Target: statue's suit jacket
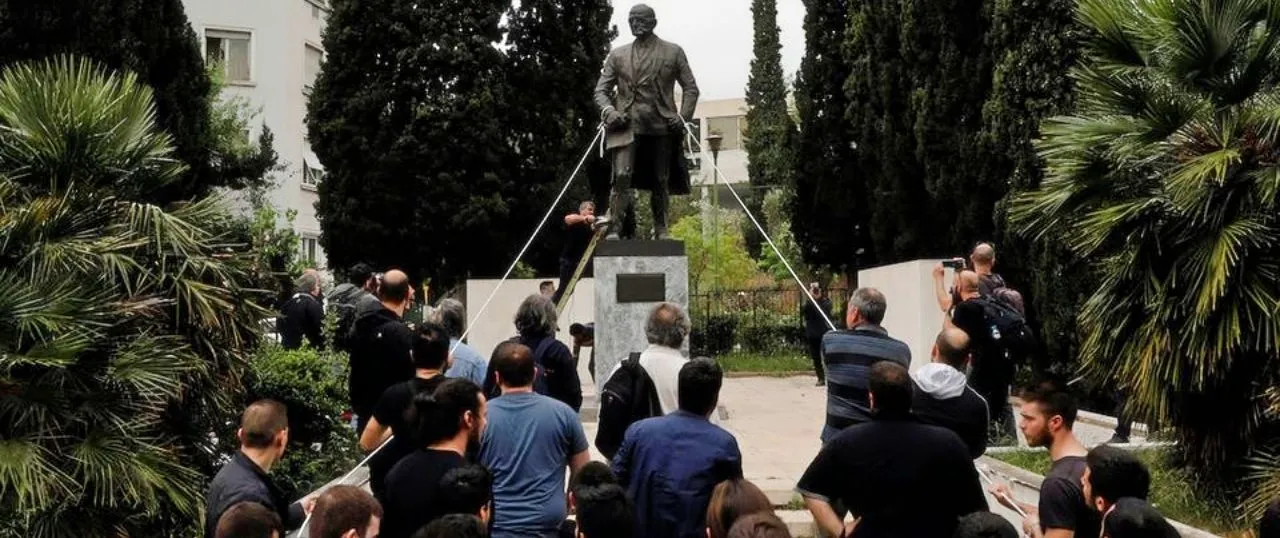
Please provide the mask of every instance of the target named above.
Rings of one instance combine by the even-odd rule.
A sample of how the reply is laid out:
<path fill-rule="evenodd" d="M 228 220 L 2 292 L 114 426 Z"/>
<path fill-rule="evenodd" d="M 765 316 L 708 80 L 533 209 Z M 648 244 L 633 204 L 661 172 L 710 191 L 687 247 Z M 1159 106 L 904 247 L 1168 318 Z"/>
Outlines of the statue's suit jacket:
<path fill-rule="evenodd" d="M 663 121 L 676 118 L 691 119 L 696 109 L 699 91 L 684 51 L 680 46 L 655 37 L 657 74 L 640 74 L 633 62 L 632 44 L 623 45 L 612 51 L 606 60 L 594 92 L 594 99 L 602 114 L 611 106 L 630 119 L 631 107 L 638 101 L 652 103 Z M 672 145 L 669 182 L 670 194 L 682 195 L 690 193 L 690 180 L 683 150 L 684 133 L 671 137 Z M 657 179 L 650 166 L 637 161 L 634 173 L 632 187 L 652 191 Z M 682 105 L 677 113 L 674 98 L 674 85 L 680 83 L 682 91 Z M 646 75 L 653 76 L 653 84 L 642 83 Z M 617 95 L 611 98 L 612 91 Z"/>

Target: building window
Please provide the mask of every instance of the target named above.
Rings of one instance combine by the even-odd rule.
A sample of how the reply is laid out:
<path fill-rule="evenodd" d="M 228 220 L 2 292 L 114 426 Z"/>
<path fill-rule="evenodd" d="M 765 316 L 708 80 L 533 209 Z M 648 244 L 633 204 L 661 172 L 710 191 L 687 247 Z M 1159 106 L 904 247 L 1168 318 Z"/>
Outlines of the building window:
<path fill-rule="evenodd" d="M 742 116 L 734 116 L 732 117 L 719 117 L 707 119 L 707 126 L 708 134 L 719 134 L 722 138 L 720 147 L 722 151 L 735 150 L 741 149 L 741 128 Z"/>
<path fill-rule="evenodd" d="M 325 172 L 316 155 L 312 152 L 308 151 L 304 158 L 303 167 L 303 179 L 302 183 L 305 185 L 316 186 L 323 181 Z"/>
<path fill-rule="evenodd" d="M 324 54 L 322 50 L 309 44 L 304 46 L 305 54 L 304 91 L 309 93 L 313 86 L 320 72 Z"/>
<path fill-rule="evenodd" d="M 227 81 L 232 82 L 249 82 L 251 78 L 251 34 L 247 32 L 216 30 L 207 30 L 205 35 L 206 39 L 205 47 L 206 61 L 211 64 L 222 65 Z"/>
<path fill-rule="evenodd" d="M 300 255 L 304 261 L 309 265 L 314 265 L 317 259 L 318 240 L 314 237 L 305 236 L 301 238 L 300 249 Z"/>

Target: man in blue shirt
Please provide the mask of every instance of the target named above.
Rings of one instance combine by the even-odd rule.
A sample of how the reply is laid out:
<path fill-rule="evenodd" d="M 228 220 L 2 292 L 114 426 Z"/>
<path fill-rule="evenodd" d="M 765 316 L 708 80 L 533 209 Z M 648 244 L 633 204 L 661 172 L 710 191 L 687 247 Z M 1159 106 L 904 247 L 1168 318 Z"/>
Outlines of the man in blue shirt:
<path fill-rule="evenodd" d="M 849 330 L 827 332 L 822 341 L 822 354 L 826 364 L 828 398 L 826 423 L 820 437 L 824 444 L 848 427 L 871 421 L 871 414 L 868 399 L 868 378 L 871 367 L 878 362 L 888 360 L 908 369 L 911 361 L 910 348 L 904 343 L 891 337 L 881 325 L 887 308 L 885 296 L 875 288 L 860 288 L 853 293 L 847 306 L 846 323 Z"/>
<path fill-rule="evenodd" d="M 635 537 L 701 538 L 705 536 L 706 513 L 712 492 L 719 482 L 742 476 L 742 458 L 737 442 L 730 433 L 710 422 L 709 418 L 716 408 L 724 374 L 716 362 L 707 358 L 698 358 L 687 362 L 680 370 L 678 380 L 678 410 L 664 416 L 639 421 L 628 428 L 622 445 L 613 461 L 613 469 L 621 485 L 627 488 L 635 505 Z"/>
<path fill-rule="evenodd" d="M 589 446 L 577 414 L 566 404 L 533 391 L 535 368 L 532 352 L 527 346 L 509 341 L 499 345 L 493 356 L 493 368 L 502 394 L 488 403 L 487 426 L 482 437 L 479 459 L 493 474 L 493 515 L 491 538 L 555 537 L 567 513 L 565 490 L 565 465 L 575 474 L 589 461 Z"/>
<path fill-rule="evenodd" d="M 465 378 L 482 387 L 485 383 L 485 376 L 488 364 L 481 354 L 469 345 L 459 342 L 465 328 L 465 308 L 460 301 L 450 298 L 445 298 L 439 302 L 433 314 L 433 322 L 445 328 L 450 337 L 451 362 L 445 373 L 446 377 L 455 378 Z"/>

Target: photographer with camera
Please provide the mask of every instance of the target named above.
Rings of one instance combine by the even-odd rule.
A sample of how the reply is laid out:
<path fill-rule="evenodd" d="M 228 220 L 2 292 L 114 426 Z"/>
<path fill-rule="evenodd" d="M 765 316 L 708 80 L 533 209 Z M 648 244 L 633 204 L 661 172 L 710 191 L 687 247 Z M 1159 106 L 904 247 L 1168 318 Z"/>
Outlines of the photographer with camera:
<path fill-rule="evenodd" d="M 988 244 L 979 244 L 970 257 L 976 267 L 982 263 L 989 291 L 984 293 L 984 279 L 981 273 L 967 268 L 964 259 L 945 260 L 934 268 L 933 275 L 940 308 L 946 315 L 944 326 L 951 326 L 961 329 L 969 336 L 971 353 L 968 384 L 986 400 L 991 418 L 1002 435 L 1016 436 L 1008 401 L 1009 387 L 1013 380 L 1017 363 L 1029 354 L 1034 344 L 1034 337 L 1027 326 L 1022 310 L 1021 295 L 1005 286 L 1002 278 L 989 271 L 994 260 L 994 251 Z M 949 292 L 943 288 L 946 268 L 954 269 L 956 275 L 954 286 Z"/>

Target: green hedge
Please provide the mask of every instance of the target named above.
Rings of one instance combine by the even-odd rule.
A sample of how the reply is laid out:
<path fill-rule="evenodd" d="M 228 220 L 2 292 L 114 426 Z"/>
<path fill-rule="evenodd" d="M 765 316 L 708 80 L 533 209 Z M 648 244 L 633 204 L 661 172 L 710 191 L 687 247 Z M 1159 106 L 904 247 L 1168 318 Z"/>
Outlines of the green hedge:
<path fill-rule="evenodd" d="M 696 324 L 690 338 L 692 355 L 717 357 L 732 352 L 759 353 L 770 353 L 798 351 L 803 352 L 805 348 L 804 329 L 796 316 L 760 316 L 721 314 L 708 316 Z"/>
<path fill-rule="evenodd" d="M 346 354 L 329 351 L 320 352 L 306 347 L 296 350 L 287 350 L 274 343 L 267 343 L 257 351 L 252 362 L 252 373 L 248 383 L 248 402 L 268 397 L 283 403 L 288 409 L 290 428 L 289 444 L 283 459 L 272 471 L 272 477 L 290 499 L 297 499 L 339 477 L 357 464 L 360 458 L 355 433 L 341 417 L 348 406 L 347 373 L 348 360 Z"/>

